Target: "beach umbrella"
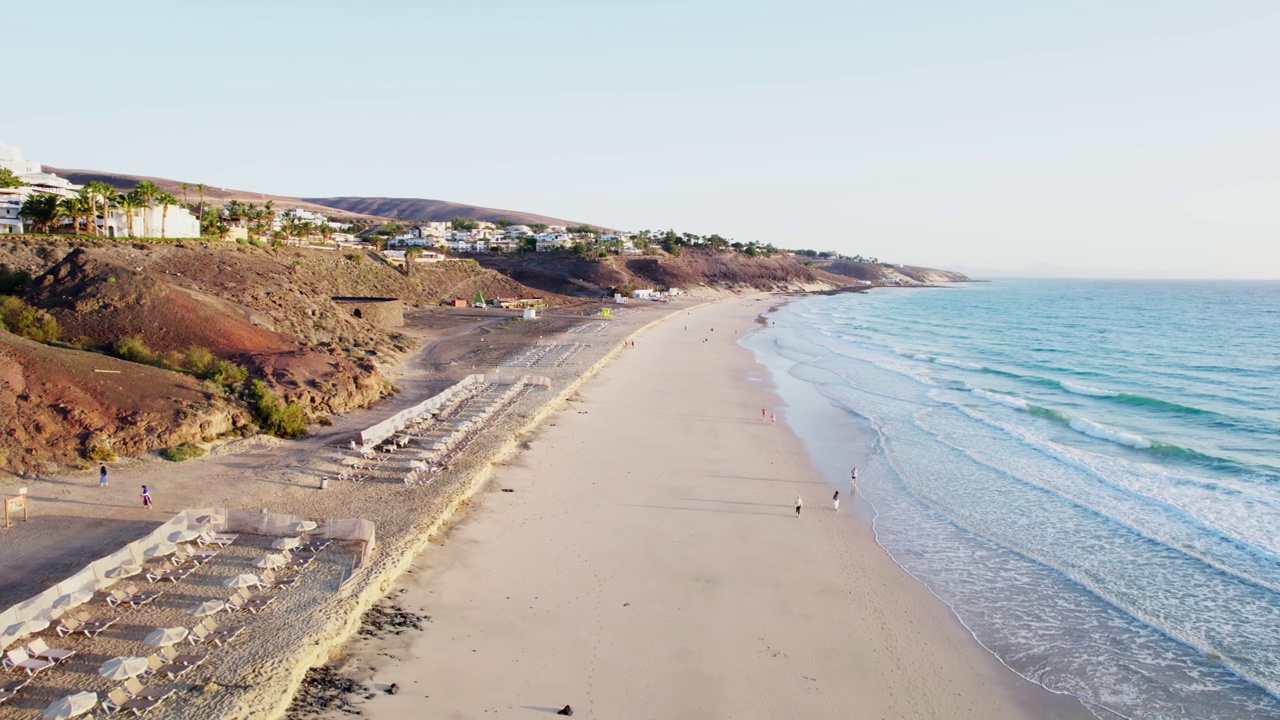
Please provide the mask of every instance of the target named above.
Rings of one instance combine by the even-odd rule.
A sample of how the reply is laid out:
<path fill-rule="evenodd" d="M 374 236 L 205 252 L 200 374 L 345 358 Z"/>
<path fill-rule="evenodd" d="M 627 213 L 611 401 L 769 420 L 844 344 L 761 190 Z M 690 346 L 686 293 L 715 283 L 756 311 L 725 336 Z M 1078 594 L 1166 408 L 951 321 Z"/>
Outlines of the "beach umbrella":
<path fill-rule="evenodd" d="M 196 523 L 202 525 L 216 524 L 224 521 L 221 516 L 210 514 L 206 514 L 196 518 Z"/>
<path fill-rule="evenodd" d="M 203 617 L 215 614 L 225 609 L 226 605 L 225 601 L 213 600 L 208 600 L 197 605 L 186 608 L 186 612 L 197 617 Z"/>
<path fill-rule="evenodd" d="M 168 537 L 169 543 L 183 543 L 192 541 L 201 536 L 201 532 L 194 530 L 189 529 L 185 530 L 181 530 L 171 533 Z"/>
<path fill-rule="evenodd" d="M 134 677 L 147 671 L 149 666 L 146 658 L 133 656 L 123 656 L 109 659 L 99 668 L 98 675 L 111 680 L 122 680 Z"/>
<path fill-rule="evenodd" d="M 43 619 L 32 619 L 8 626 L 4 634 L 6 635 L 19 636 L 32 634 L 43 630 L 49 627 L 51 621 Z"/>
<path fill-rule="evenodd" d="M 83 590 L 60 596 L 53 601 L 52 607 L 61 610 L 65 610 L 79 606 L 89 601 L 93 596 L 93 591 Z"/>
<path fill-rule="evenodd" d="M 223 585 L 235 588 L 241 588 L 261 585 L 261 581 L 257 575 L 253 574 L 240 574 L 231 576 L 224 580 Z"/>
<path fill-rule="evenodd" d="M 254 560 L 252 564 L 257 568 L 274 569 L 284 566 L 288 561 L 283 555 L 274 553 L 262 556 Z"/>
<path fill-rule="evenodd" d="M 300 546 L 301 540 L 296 537 L 284 537 L 278 539 L 272 543 L 271 547 L 280 550 L 291 550 Z"/>
<path fill-rule="evenodd" d="M 177 551 L 176 546 L 171 543 L 163 542 L 152 546 L 144 550 L 144 556 L 148 558 L 152 558 L 171 554 Z"/>
<path fill-rule="evenodd" d="M 81 692 L 64 697 L 48 706 L 43 713 L 43 720 L 66 720 L 84 714 L 97 705 L 98 697 L 96 693 L 90 692 Z"/>
<path fill-rule="evenodd" d="M 132 564 L 128 564 L 109 569 L 104 573 L 107 578 L 118 579 L 130 577 L 138 574 L 142 572 L 142 568 L 138 565 Z"/>
<path fill-rule="evenodd" d="M 307 520 L 303 520 L 292 523 L 288 526 L 289 532 L 307 532 L 316 529 L 317 525 L 315 522 Z"/>
<path fill-rule="evenodd" d="M 156 647 L 164 647 L 172 645 L 186 638 L 189 633 L 188 629 L 184 627 L 172 627 L 168 628 L 157 628 L 148 634 L 143 641 L 145 645 Z"/>

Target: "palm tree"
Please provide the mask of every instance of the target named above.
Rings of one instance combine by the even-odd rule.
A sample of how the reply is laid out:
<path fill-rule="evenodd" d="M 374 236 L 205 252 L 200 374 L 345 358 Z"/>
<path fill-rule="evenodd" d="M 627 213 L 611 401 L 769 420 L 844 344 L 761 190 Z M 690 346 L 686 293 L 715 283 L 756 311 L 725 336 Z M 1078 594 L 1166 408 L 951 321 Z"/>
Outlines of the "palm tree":
<path fill-rule="evenodd" d="M 207 189 L 207 185 L 203 183 L 199 183 L 195 186 L 199 194 L 199 215 L 203 217 L 204 207 L 204 194 Z"/>
<path fill-rule="evenodd" d="M 63 210 L 58 196 L 48 193 L 37 193 L 28 197 L 23 203 L 19 213 L 23 218 L 28 220 L 34 225 L 37 232 L 48 233 L 53 224 L 62 216 Z"/>
<path fill-rule="evenodd" d="M 116 195 L 114 204 L 125 214 L 126 218 L 128 234 L 131 238 L 135 236 L 134 231 L 134 219 L 136 211 L 140 206 L 139 198 L 131 192 L 129 193 L 120 193 Z"/>
<path fill-rule="evenodd" d="M 166 236 L 168 207 L 180 204 L 175 196 L 166 192 L 162 192 L 156 198 L 156 202 L 160 204 L 162 208 L 162 218 L 161 237 L 163 240 Z"/>
<path fill-rule="evenodd" d="M 190 185 L 185 182 L 181 182 L 180 185 L 183 195 L 182 204 L 184 207 L 188 205 L 188 190 L 190 189 Z"/>
<path fill-rule="evenodd" d="M 409 246 L 404 250 L 405 264 L 405 275 L 408 277 L 412 275 L 412 268 L 415 258 L 423 252 L 422 248 L 418 246 Z"/>
<path fill-rule="evenodd" d="M 150 211 L 154 202 L 164 191 L 153 183 L 149 181 L 142 181 L 132 191 L 140 201 L 140 205 L 146 209 L 144 216 L 144 231 L 147 237 L 152 237 L 152 232 L 150 226 L 151 215 Z"/>
<path fill-rule="evenodd" d="M 11 169 L 7 168 L 0 168 L 0 188 L 18 188 L 27 185 L 15 175 Z"/>
<path fill-rule="evenodd" d="M 106 235 L 110 203 L 114 199 L 116 192 L 113 187 L 101 181 L 91 181 L 84 186 L 94 206 L 93 212 L 96 213 L 96 207 L 100 203 L 103 222 L 101 232 Z M 89 223 L 97 230 L 96 222 Z"/>

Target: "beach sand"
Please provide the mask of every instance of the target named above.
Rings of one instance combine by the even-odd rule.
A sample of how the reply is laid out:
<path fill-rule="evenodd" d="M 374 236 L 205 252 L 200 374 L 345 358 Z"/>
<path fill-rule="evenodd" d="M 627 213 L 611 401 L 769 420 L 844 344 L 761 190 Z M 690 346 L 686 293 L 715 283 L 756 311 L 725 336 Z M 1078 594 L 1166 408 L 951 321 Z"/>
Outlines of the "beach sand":
<path fill-rule="evenodd" d="M 761 407 L 777 405 L 760 369 L 738 341 L 768 304 L 744 298 L 697 308 L 652 327 L 529 437 L 529 447 L 498 472 L 442 541 L 419 558 L 390 595 L 401 608 L 431 616 L 423 631 L 352 642 L 338 666 L 343 673 L 380 690 L 396 683 L 398 692 L 357 702 L 368 718 L 530 716 L 570 706 L 586 717 L 1003 718 L 1088 717 L 1077 702 L 1020 680 L 981 648 L 941 602 L 902 570 L 875 544 L 861 503 L 849 503 L 847 479 L 821 477 L 780 413 L 777 425 L 761 419 Z M 830 482 L 843 482 L 841 511 L 832 509 Z M 849 455 L 865 456 L 869 438 L 853 439 Z M 798 518 L 793 505 L 798 494 L 805 504 Z"/>

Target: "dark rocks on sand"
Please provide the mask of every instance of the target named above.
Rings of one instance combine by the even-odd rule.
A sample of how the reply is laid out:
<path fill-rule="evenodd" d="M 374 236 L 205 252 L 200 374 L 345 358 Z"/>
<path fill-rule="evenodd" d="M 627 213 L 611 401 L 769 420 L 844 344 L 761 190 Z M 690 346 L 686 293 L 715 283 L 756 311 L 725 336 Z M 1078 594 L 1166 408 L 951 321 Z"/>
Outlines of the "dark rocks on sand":
<path fill-rule="evenodd" d="M 389 695 L 394 695 L 398 693 L 399 687 L 397 683 L 393 683 L 385 689 L 385 693 Z"/>
<path fill-rule="evenodd" d="M 568 716 L 572 716 L 574 713 L 570 705 L 566 704 L 561 710 L 557 711 L 556 715 Z"/>

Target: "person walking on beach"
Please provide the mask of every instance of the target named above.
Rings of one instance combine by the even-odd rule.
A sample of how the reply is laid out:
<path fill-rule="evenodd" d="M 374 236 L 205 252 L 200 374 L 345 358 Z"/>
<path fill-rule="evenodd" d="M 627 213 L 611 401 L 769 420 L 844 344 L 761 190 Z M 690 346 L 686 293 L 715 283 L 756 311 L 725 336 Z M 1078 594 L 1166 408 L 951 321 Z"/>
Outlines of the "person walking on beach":
<path fill-rule="evenodd" d="M 152 498 L 148 489 L 147 486 L 143 485 L 140 497 L 142 499 L 144 508 L 150 509 L 153 507 L 152 502 Z"/>
<path fill-rule="evenodd" d="M 771 412 L 770 417 L 771 424 L 776 424 L 776 413 L 772 413 Z"/>
<path fill-rule="evenodd" d="M 802 502 L 802 498 L 798 495 L 795 502 L 795 508 L 796 516 L 799 517 L 800 515 L 803 503 Z"/>
<path fill-rule="evenodd" d="M 766 407 L 762 407 L 762 421 L 767 419 L 767 409 Z"/>
<path fill-rule="evenodd" d="M 108 487 L 108 471 L 105 463 L 100 465 L 100 474 L 99 487 Z"/>
<path fill-rule="evenodd" d="M 838 512 L 840 503 L 840 495 L 838 490 L 836 490 L 833 496 L 833 502 L 834 510 Z"/>
<path fill-rule="evenodd" d="M 856 493 L 857 489 L 857 468 L 856 466 L 852 468 L 851 475 L 851 493 Z"/>

